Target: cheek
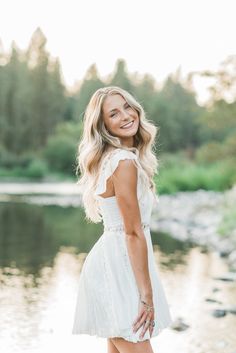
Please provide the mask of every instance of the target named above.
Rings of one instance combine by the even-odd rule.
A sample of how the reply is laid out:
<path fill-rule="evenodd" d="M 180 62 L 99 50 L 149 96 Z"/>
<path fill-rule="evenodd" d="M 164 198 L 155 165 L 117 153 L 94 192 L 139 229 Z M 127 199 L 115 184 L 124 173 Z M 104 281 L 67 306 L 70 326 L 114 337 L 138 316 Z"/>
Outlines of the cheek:
<path fill-rule="evenodd" d="M 111 119 L 109 123 L 110 128 L 112 129 L 116 129 L 120 127 L 120 122 L 118 118 L 114 119 Z"/>
<path fill-rule="evenodd" d="M 120 127 L 119 122 L 114 120 L 110 120 L 108 123 L 107 121 L 105 125 L 108 130 L 112 132 L 116 130 Z"/>

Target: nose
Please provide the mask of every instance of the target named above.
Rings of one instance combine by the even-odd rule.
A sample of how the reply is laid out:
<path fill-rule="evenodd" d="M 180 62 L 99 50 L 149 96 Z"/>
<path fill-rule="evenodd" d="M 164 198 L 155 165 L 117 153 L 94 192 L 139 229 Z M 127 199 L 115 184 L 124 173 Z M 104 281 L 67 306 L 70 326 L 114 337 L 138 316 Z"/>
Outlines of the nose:
<path fill-rule="evenodd" d="M 122 119 L 126 120 L 126 119 L 130 117 L 130 113 L 126 110 L 124 110 L 126 109 L 122 110 Z"/>

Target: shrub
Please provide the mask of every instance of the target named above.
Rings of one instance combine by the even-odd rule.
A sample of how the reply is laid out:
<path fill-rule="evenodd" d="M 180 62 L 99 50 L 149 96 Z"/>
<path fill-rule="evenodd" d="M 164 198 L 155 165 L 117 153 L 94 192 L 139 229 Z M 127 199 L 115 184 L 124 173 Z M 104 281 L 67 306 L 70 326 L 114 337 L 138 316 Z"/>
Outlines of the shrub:
<path fill-rule="evenodd" d="M 65 172 L 70 174 L 73 173 L 74 175 L 74 170 L 76 154 L 76 145 L 74 141 L 70 137 L 63 135 L 57 135 L 49 138 L 48 142 L 43 152 L 43 154 L 49 165 L 50 169 Z"/>
<path fill-rule="evenodd" d="M 46 175 L 48 171 L 48 167 L 45 161 L 38 159 L 34 159 L 29 165 L 25 171 L 25 175 L 31 178 L 37 179 L 41 179 L 42 178 Z"/>
<path fill-rule="evenodd" d="M 160 169 L 159 175 L 155 177 L 156 181 L 157 188 L 157 192 L 161 194 L 168 193 L 174 193 L 178 191 L 194 191 L 200 189 L 222 191 L 231 187 L 232 187 L 236 180 L 236 168 L 233 163 L 229 160 L 227 160 L 218 162 L 207 165 L 192 164 L 194 163 L 185 161 L 180 167 L 178 161 L 176 165 L 172 164 L 171 166 L 165 167 Z"/>
<path fill-rule="evenodd" d="M 196 152 L 196 161 L 200 163 L 206 163 L 218 161 L 220 159 L 224 158 L 225 153 L 223 145 L 217 142 L 213 141 L 212 141 L 201 146 Z"/>
<path fill-rule="evenodd" d="M 1 166 L 5 168 L 13 168 L 18 165 L 18 159 L 16 155 L 11 152 L 7 151 L 3 146 L 0 146 L 0 166 Z"/>

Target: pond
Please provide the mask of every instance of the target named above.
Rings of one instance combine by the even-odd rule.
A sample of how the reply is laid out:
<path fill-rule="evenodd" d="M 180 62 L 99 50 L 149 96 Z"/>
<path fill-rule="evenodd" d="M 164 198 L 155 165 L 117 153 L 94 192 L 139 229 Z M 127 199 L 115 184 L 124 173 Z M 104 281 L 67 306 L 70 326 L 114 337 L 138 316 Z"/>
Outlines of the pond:
<path fill-rule="evenodd" d="M 67 351 L 71 353 L 86 352 L 106 353 L 106 339 L 71 334 L 79 275 L 84 258 L 102 233 L 102 224 L 89 224 L 85 222 L 83 210 L 79 207 L 39 204 L 25 202 L 19 197 L 0 202 L 0 352 L 5 353 L 46 353 Z M 216 252 L 209 252 L 193 244 L 177 241 L 167 234 L 151 232 L 155 256 L 172 315 L 175 320 L 180 316 L 189 328 L 179 333 L 171 328 L 165 329 L 159 336 L 152 339 L 152 344 L 155 352 L 170 353 L 192 353 L 233 353 L 236 349 L 235 329 L 236 325 L 236 315 L 230 314 L 218 319 L 211 314 L 214 309 L 236 305 L 236 282 L 223 282 L 213 278 L 227 272 L 226 265 Z M 215 302 L 206 301 L 207 297 L 217 301 Z"/>

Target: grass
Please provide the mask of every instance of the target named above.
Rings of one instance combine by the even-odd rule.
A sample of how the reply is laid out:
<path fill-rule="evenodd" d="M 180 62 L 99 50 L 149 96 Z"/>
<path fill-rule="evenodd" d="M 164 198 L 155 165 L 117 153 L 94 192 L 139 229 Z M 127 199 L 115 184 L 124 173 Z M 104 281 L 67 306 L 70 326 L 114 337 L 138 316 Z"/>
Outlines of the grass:
<path fill-rule="evenodd" d="M 197 164 L 184 158 L 171 156 L 170 158 L 164 158 L 161 160 L 165 161 L 164 165 L 160 165 L 159 174 L 155 176 L 155 180 L 157 188 L 159 194 L 172 194 L 181 191 L 195 191 L 199 189 L 219 191 L 223 191 L 232 187 L 236 181 L 236 168 L 231 161 L 220 161 L 206 165 L 207 164 Z"/>

